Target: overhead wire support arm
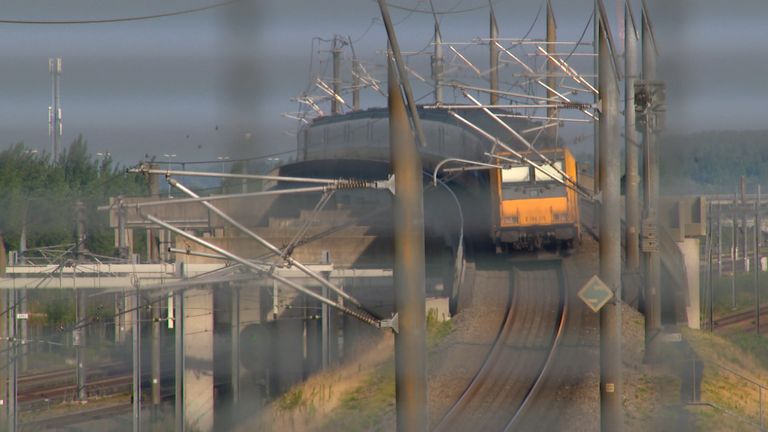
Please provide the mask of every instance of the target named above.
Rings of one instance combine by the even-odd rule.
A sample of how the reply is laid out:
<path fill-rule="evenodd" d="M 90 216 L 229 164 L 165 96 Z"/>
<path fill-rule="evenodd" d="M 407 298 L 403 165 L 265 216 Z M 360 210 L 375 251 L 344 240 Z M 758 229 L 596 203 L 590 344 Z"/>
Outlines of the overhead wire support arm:
<path fill-rule="evenodd" d="M 529 74 L 534 77 L 538 75 L 536 72 L 506 48 L 502 46 L 499 42 L 495 42 L 495 43 L 499 49 L 510 57 L 517 63 Z M 534 79 L 535 82 L 562 100 L 566 102 L 571 103 L 572 101 L 567 97 L 561 93 L 551 87 L 545 83 L 541 79 L 535 78 Z M 585 114 L 593 119 L 597 119 L 597 117 L 586 109 L 581 110 Z"/>
<path fill-rule="evenodd" d="M 142 216 L 146 219 L 187 239 L 220 254 L 249 268 L 259 273 L 276 280 L 296 290 L 336 309 L 365 323 L 373 326 L 377 328 L 387 328 L 390 320 L 381 320 L 371 315 L 366 311 L 359 312 L 343 305 L 335 302 L 271 271 L 267 268 L 258 265 L 189 233 L 161 220 L 154 216 L 147 214 Z"/>
<path fill-rule="evenodd" d="M 554 163 L 538 150 L 512 127 L 497 116 L 489 109 L 485 107 L 481 109 L 498 124 L 510 133 L 530 150 L 536 154 L 543 161 L 551 167 L 571 183 L 576 184 L 575 180 L 570 178 L 565 171 L 557 167 Z M 475 98 L 465 91 L 463 91 L 465 96 L 478 106 L 482 106 L 482 104 Z M 505 149 L 509 151 L 512 150 L 508 146 Z"/>
<path fill-rule="evenodd" d="M 143 164 L 137 168 L 131 168 L 126 171 L 133 173 L 138 173 L 147 175 L 152 174 L 156 174 L 170 176 L 181 176 L 204 177 L 261 180 L 284 182 L 319 184 L 329 185 L 341 189 L 365 188 L 376 189 L 390 189 L 391 179 L 383 180 L 369 180 L 349 178 L 326 179 L 320 178 L 297 177 L 272 175 L 225 173 L 162 169 L 156 169 L 150 168 L 147 164 Z"/>
<path fill-rule="evenodd" d="M 578 83 L 586 87 L 587 89 L 595 94 L 599 94 L 599 92 L 596 88 L 580 75 L 562 59 L 557 58 L 552 54 L 548 52 L 543 48 L 539 46 L 537 48 L 541 53 L 547 57 L 550 62 L 551 62 L 559 68 L 568 76 Z"/>
<path fill-rule="evenodd" d="M 498 155 L 486 153 L 493 157 L 517 163 L 521 162 L 533 167 L 536 170 L 549 176 L 559 183 L 568 188 L 572 189 L 590 201 L 594 201 L 595 197 L 586 191 L 569 177 L 565 177 L 568 181 L 554 177 L 535 162 L 527 158 L 504 143 L 497 138 L 473 123 L 453 111 L 449 111 L 449 114 L 457 120 L 495 144 L 505 149 L 511 154 L 520 160 L 516 160 L 500 157 Z"/>
<path fill-rule="evenodd" d="M 263 246 L 264 247 L 283 259 L 289 265 L 294 266 L 304 273 L 324 286 L 335 292 L 339 296 L 349 301 L 359 308 L 363 309 L 362 304 L 356 299 L 309 268 L 293 258 L 263 238 L 228 215 L 224 212 L 207 201 L 200 201 L 204 206 Z M 195 193 L 174 179 L 169 177 L 168 181 L 171 185 L 193 198 L 200 198 Z"/>

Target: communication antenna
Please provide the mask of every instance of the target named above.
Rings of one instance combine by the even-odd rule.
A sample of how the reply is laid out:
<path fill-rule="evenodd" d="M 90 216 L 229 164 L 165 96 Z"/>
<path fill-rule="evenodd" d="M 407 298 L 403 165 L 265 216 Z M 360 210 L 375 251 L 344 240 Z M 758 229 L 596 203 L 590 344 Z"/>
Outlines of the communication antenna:
<path fill-rule="evenodd" d="M 60 152 L 60 138 L 63 134 L 62 117 L 62 110 L 60 104 L 60 78 L 62 67 L 62 58 L 49 58 L 49 72 L 51 73 L 52 95 L 52 102 L 49 108 L 49 135 L 51 136 L 52 154 L 54 162 L 58 159 Z"/>

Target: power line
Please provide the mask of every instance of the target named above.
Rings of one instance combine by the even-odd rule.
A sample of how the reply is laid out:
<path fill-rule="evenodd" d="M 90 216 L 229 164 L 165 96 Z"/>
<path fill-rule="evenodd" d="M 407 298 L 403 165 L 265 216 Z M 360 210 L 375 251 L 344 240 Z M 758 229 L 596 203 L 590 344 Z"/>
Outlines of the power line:
<path fill-rule="evenodd" d="M 489 5 L 485 5 L 472 7 L 459 10 L 456 8 L 464 1 L 460 1 L 457 5 L 450 9 L 443 11 L 434 11 L 430 9 L 409 8 L 409 7 L 395 5 L 388 2 L 388 6 L 394 9 L 405 11 L 413 13 L 417 13 L 437 15 L 449 15 L 460 14 L 480 10 L 487 8 L 493 4 L 500 2 L 502 0 L 491 0 Z"/>
<path fill-rule="evenodd" d="M 138 21 L 162 18 L 189 14 L 217 8 L 240 2 L 242 0 L 227 0 L 222 2 L 196 8 L 180 10 L 169 12 L 151 15 L 97 19 L 85 20 L 32 20 L 10 19 L 0 19 L 0 24 L 15 24 L 38 25 L 66 25 L 89 24 L 99 24 Z"/>

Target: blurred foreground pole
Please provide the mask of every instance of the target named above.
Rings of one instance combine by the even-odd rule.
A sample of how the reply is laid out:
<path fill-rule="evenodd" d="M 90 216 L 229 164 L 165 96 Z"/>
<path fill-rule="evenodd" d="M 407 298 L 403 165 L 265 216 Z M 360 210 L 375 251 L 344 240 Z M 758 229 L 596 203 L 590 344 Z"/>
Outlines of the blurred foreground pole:
<path fill-rule="evenodd" d="M 159 422 L 160 416 L 161 392 L 160 384 L 161 380 L 161 350 L 160 315 L 161 301 L 159 298 L 155 303 L 151 304 L 151 310 L 152 318 L 151 327 L 152 331 L 151 350 L 151 404 L 152 402 L 151 413 L 153 418 L 153 422 Z"/>
<path fill-rule="evenodd" d="M 645 268 L 645 351 L 646 361 L 656 358 L 656 338 L 661 331 L 661 297 L 660 274 L 660 257 L 656 247 L 650 247 L 646 253 Z M 656 237 L 658 222 L 658 195 L 659 191 L 658 174 L 658 157 L 650 112 L 646 109 L 644 142 L 644 189 L 645 213 L 644 230 L 647 237 Z M 656 50 L 647 10 L 643 7 L 641 20 L 642 24 L 642 69 L 643 79 L 647 84 L 655 80 L 656 68 Z"/>
<path fill-rule="evenodd" d="M 613 53 L 608 41 L 608 29 L 604 14 L 600 13 L 598 46 L 600 109 L 599 134 L 599 178 L 602 197 L 600 217 L 599 242 L 600 279 L 614 292 L 614 300 L 605 305 L 600 311 L 600 363 L 601 431 L 623 431 L 622 398 L 623 392 L 621 366 L 621 288 L 620 165 L 620 155 L 619 148 L 620 136 L 617 118 L 619 97 L 617 72 L 614 68 Z"/>
<path fill-rule="evenodd" d="M 548 53 L 556 53 L 558 45 L 556 44 L 557 38 L 556 23 L 552 6 L 551 0 L 547 0 L 546 33 L 546 48 Z M 550 100 L 557 100 L 557 96 L 555 90 L 558 84 L 558 80 L 557 76 L 558 68 L 550 58 L 547 62 L 547 76 L 546 80 L 547 88 L 547 98 Z M 545 133 L 551 143 L 552 147 L 557 147 L 556 141 L 558 128 L 555 126 L 545 129 Z M 555 105 L 551 105 L 547 110 L 548 124 L 557 123 L 558 109 Z"/>
<path fill-rule="evenodd" d="M 424 226 L 423 211 L 423 188 L 421 159 L 416 147 L 406 111 L 401 84 L 408 99 L 412 99 L 393 26 L 384 0 L 379 0 L 383 20 L 386 26 L 392 53 L 388 57 L 389 128 L 391 164 L 395 180 L 395 193 L 393 201 L 394 248 L 393 268 L 395 292 L 395 310 L 399 318 L 399 330 L 395 336 L 396 415 L 397 431 L 425 432 L 427 428 L 426 343 Z M 420 132 L 418 114 L 413 104 L 412 109 L 414 128 Z M 420 143 L 424 146 L 423 133 L 418 133 Z"/>
<path fill-rule="evenodd" d="M 0 412 L 0 425 L 4 424 L 8 416 L 7 408 L 8 404 L 6 403 L 7 397 L 8 381 L 7 383 L 8 372 L 8 368 L 0 368 L 0 399 L 3 403 Z M 8 340 L 8 321 L 5 319 L 0 319 L 0 348 L 7 353 L 10 346 Z M 6 272 L 6 267 L 7 259 L 4 238 L 0 232 L 0 276 L 4 276 Z M 7 291 L 5 292 L 0 292 L 0 311 L 6 312 L 8 307 L 7 296 Z"/>
<path fill-rule="evenodd" d="M 497 105 L 499 100 L 497 91 L 499 90 L 499 78 L 498 74 L 499 64 L 499 50 L 496 44 L 498 37 L 498 27 L 494 11 L 491 7 L 490 16 L 490 27 L 489 32 L 490 40 L 489 44 L 490 50 L 489 54 L 490 58 L 489 67 L 489 84 L 490 96 L 489 103 L 492 105 Z"/>
<path fill-rule="evenodd" d="M 140 349 L 141 343 L 140 337 L 141 327 L 141 318 L 140 309 L 141 299 L 139 291 L 139 285 L 135 284 L 135 295 L 133 315 L 132 338 L 132 364 L 133 370 L 132 399 L 132 416 L 133 420 L 132 425 L 133 432 L 140 432 L 141 428 L 141 353 Z"/>
<path fill-rule="evenodd" d="M 640 264 L 639 232 L 640 216 L 638 157 L 639 150 L 635 128 L 634 85 L 637 77 L 636 54 L 637 35 L 634 20 L 629 3 L 625 3 L 624 19 L 625 27 L 624 47 L 625 67 L 624 77 L 625 83 L 625 126 L 624 131 L 625 135 L 626 177 L 626 220 L 626 271 L 635 272 L 639 270 Z"/>

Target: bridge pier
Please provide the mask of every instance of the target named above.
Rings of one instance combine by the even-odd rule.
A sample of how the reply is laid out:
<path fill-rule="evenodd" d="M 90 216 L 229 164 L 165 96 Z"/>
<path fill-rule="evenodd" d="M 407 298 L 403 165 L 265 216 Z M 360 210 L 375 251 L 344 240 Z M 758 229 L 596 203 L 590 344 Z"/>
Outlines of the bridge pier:
<path fill-rule="evenodd" d="M 176 317 L 182 321 L 180 329 L 183 333 L 183 354 L 184 358 L 183 387 L 183 419 L 185 426 L 201 432 L 212 431 L 214 426 L 214 395 L 213 352 L 214 341 L 213 310 L 213 294 L 210 289 L 200 288 L 185 291 L 183 302 L 183 313 Z"/>
<path fill-rule="evenodd" d="M 701 329 L 700 298 L 700 238 L 684 238 L 682 242 L 677 242 L 678 247 L 683 255 L 685 266 L 687 281 L 687 288 L 686 303 L 685 307 L 688 327 L 692 329 Z"/>

